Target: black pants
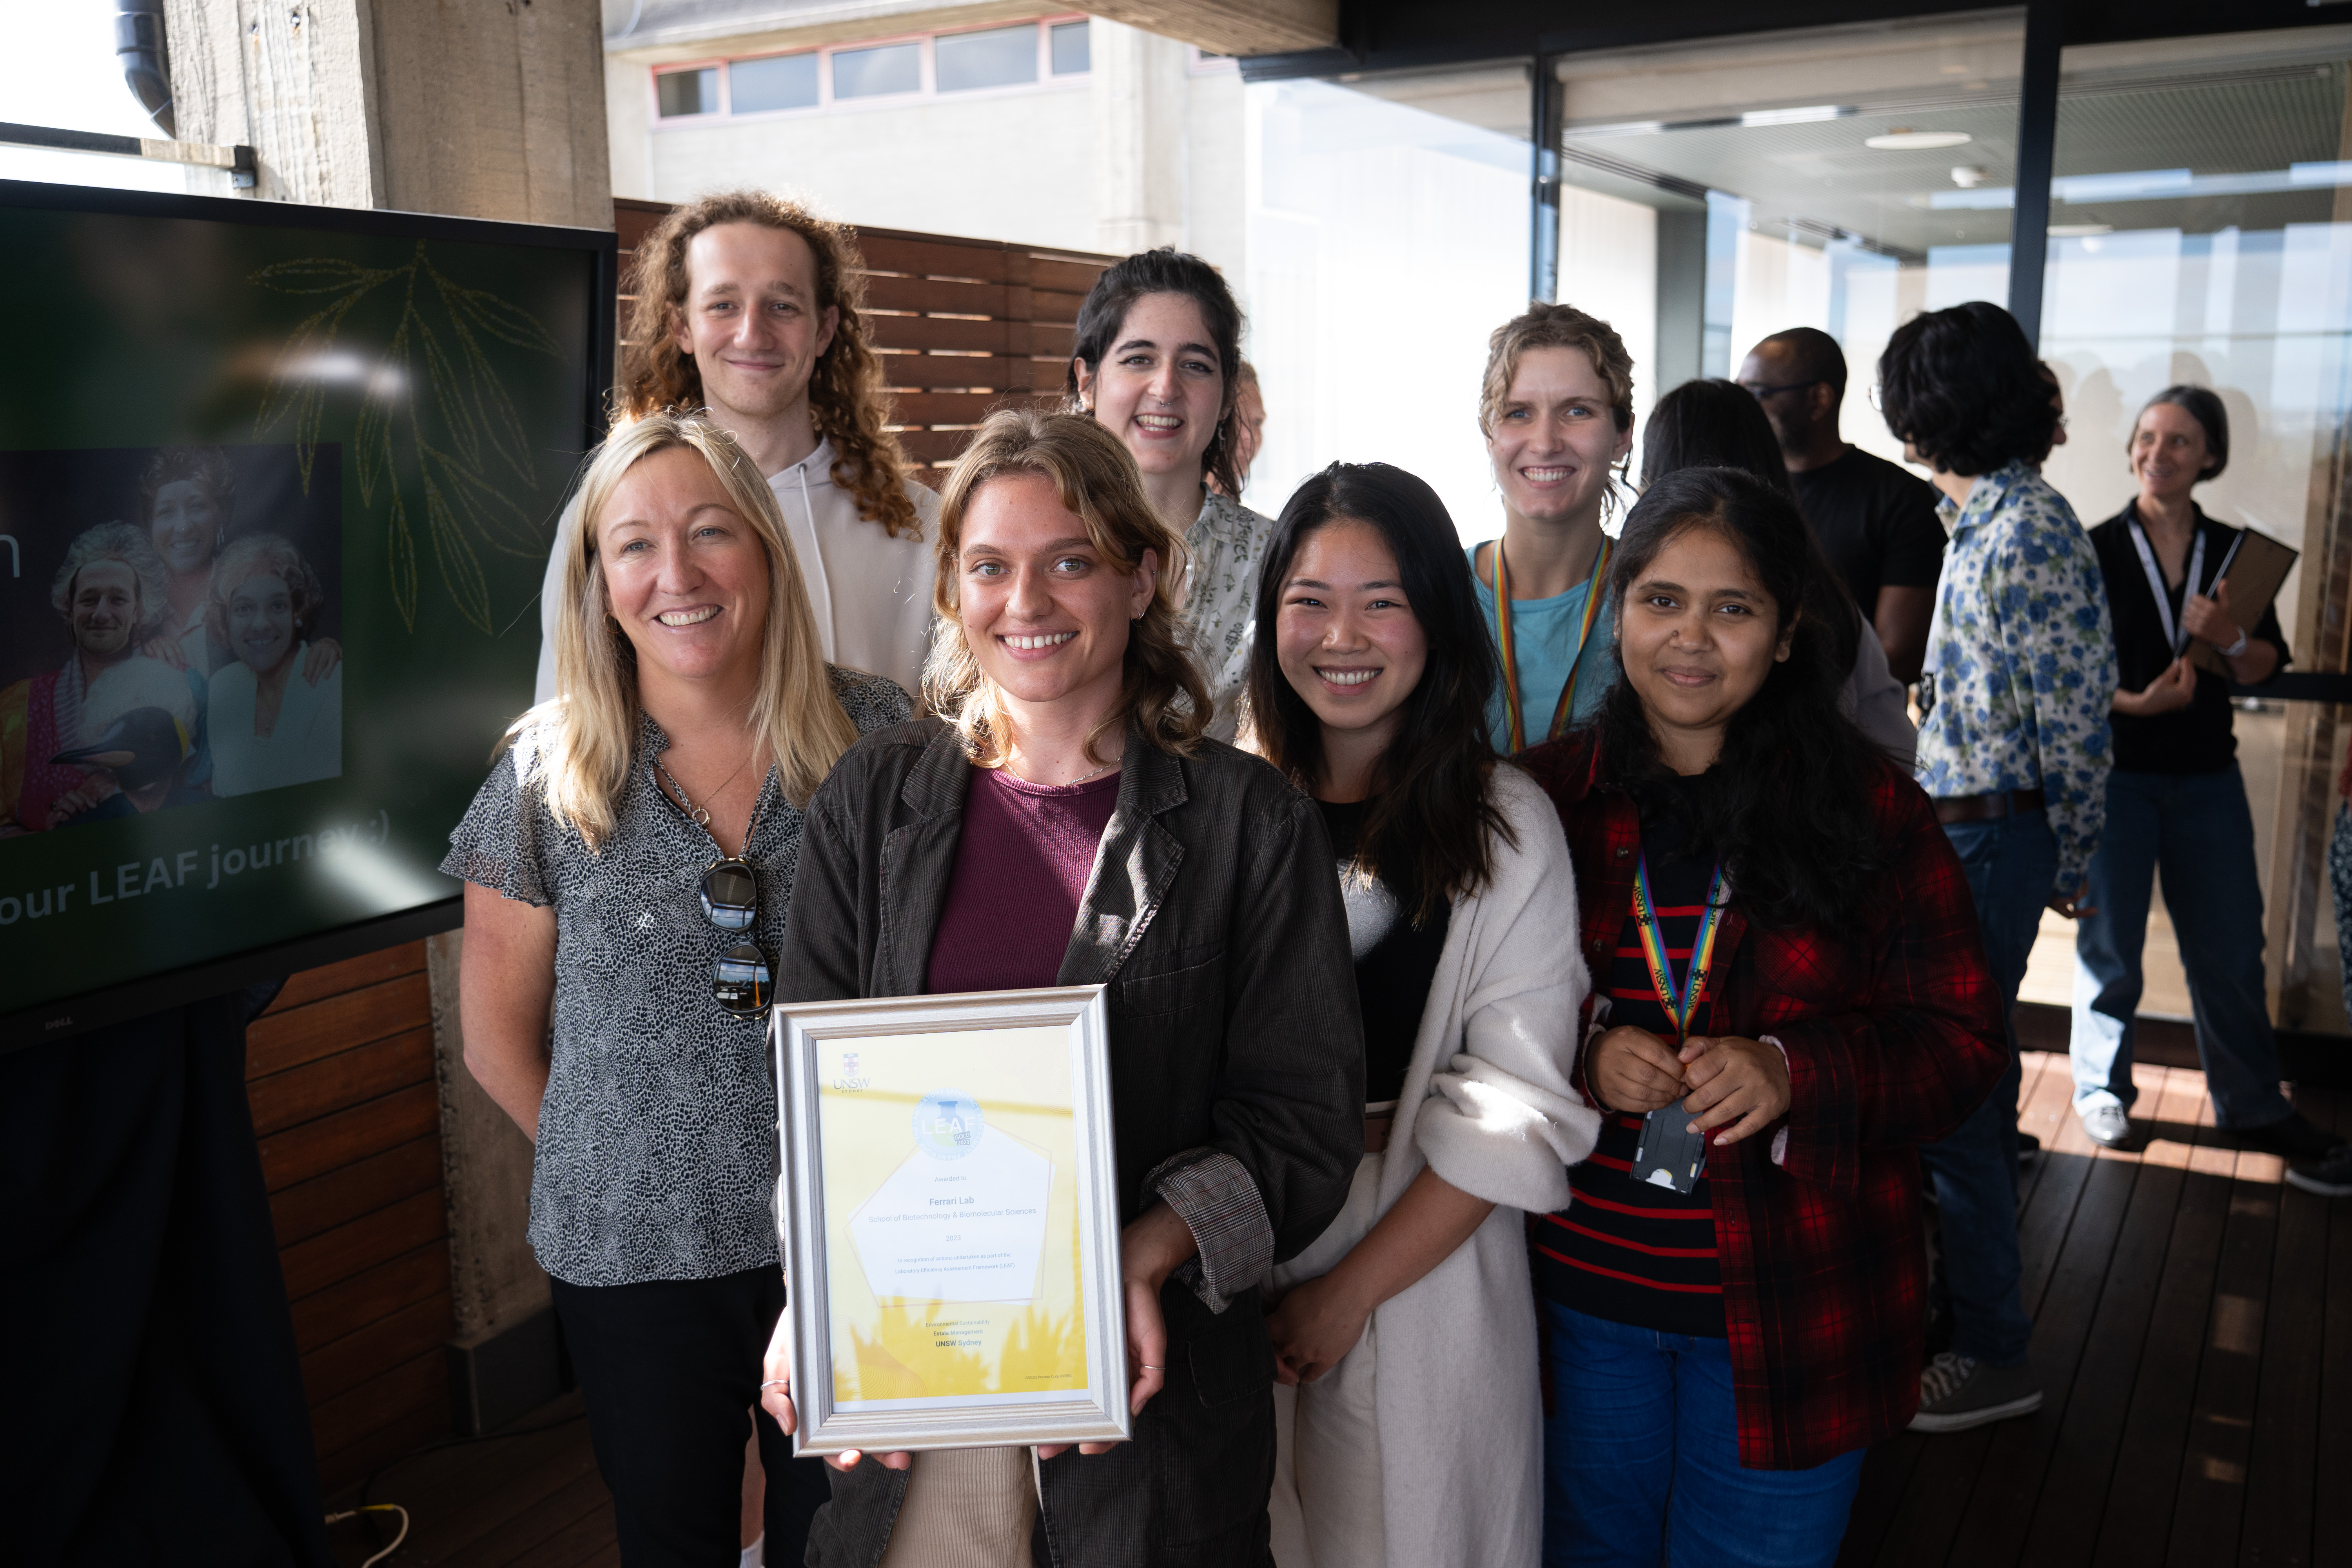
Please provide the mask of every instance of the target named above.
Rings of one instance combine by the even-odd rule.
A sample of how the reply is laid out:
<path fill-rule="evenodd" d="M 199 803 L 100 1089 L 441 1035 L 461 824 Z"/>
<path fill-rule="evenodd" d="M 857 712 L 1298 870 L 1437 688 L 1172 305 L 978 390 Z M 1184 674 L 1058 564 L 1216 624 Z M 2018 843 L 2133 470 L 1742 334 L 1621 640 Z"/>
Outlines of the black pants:
<path fill-rule="evenodd" d="M 762 1358 L 785 1300 L 781 1270 L 771 1265 L 715 1279 L 588 1288 L 552 1280 L 553 1299 L 586 1403 L 590 1432 L 600 1471 L 614 1500 L 617 1541 L 625 1568 L 676 1564 L 733 1568 L 740 1556 L 740 1484 L 748 1414 L 757 1404 Z M 790 1440 L 762 1409 L 755 1423 L 765 1479 L 765 1561 L 778 1566 L 803 1563 L 810 1520 L 829 1496 L 828 1471 L 818 1458 L 793 1459 Z"/>

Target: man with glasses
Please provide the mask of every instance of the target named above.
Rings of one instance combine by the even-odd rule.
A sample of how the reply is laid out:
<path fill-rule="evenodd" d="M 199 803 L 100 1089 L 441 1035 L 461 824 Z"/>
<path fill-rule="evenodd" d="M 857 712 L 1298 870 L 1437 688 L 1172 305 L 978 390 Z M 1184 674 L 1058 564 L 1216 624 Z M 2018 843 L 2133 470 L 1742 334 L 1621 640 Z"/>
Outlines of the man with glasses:
<path fill-rule="evenodd" d="M 1766 337 L 1752 349 L 1739 369 L 1738 383 L 1758 397 L 1777 436 L 1804 511 L 1831 563 L 1880 637 L 1892 674 L 1907 685 L 1919 676 L 1945 543 L 1932 488 L 1903 469 L 1842 439 L 1839 415 L 1849 375 L 1838 342 L 1815 328 L 1795 328 Z"/>

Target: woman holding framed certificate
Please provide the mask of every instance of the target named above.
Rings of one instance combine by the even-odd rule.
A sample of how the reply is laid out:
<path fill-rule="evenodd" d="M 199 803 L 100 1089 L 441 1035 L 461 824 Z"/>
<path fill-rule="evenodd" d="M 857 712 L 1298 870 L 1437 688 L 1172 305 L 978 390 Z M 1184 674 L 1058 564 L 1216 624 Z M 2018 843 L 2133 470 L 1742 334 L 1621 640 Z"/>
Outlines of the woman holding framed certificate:
<path fill-rule="evenodd" d="M 851 749 L 814 799 L 777 983 L 782 1003 L 1096 985 L 1105 987 L 1132 1441 L 1083 1450 L 933 1447 L 915 1456 L 837 1454 L 833 1501 L 815 1521 L 811 1561 L 825 1564 L 1030 1563 L 1035 1537 L 1061 1562 L 1218 1565 L 1265 1561 L 1274 1450 L 1273 1362 L 1258 1291 L 1273 1264 L 1306 1247 L 1340 1209 L 1362 1145 L 1361 1042 L 1345 914 L 1320 817 L 1273 768 L 1203 736 L 1208 695 L 1180 639 L 1165 573 L 1182 547 L 1146 499 L 1133 463 L 1114 436 L 1083 416 L 1004 412 L 985 423 L 944 487 L 939 537 L 938 627 L 926 688 L 937 718 L 895 728 Z M 919 1137 L 958 1140 L 986 1094 L 944 1084 L 918 1109 Z M 796 1424 L 785 1335 L 770 1351 L 767 1406 L 787 1427 Z"/>
<path fill-rule="evenodd" d="M 453 837 L 444 870 L 467 881 L 460 1002 L 467 1068 L 534 1143 L 529 1229 L 585 1394 L 598 1466 L 614 1497 L 619 1545 L 631 1564 L 730 1560 L 740 1549 L 740 1484 L 761 1352 L 785 1303 L 772 1211 L 774 1106 L 763 1048 L 770 961 L 779 950 L 809 795 L 857 734 L 906 718 L 909 700 L 891 682 L 824 665 L 797 564 L 773 493 L 731 436 L 703 416 L 648 415 L 614 433 L 580 483 L 580 547 L 568 553 L 555 614 L 556 699 L 525 714 Z M 760 1417 L 771 1550 L 781 1559 L 825 1492 L 824 1471 L 793 1461 L 781 1431 Z"/>
<path fill-rule="evenodd" d="M 1278 520 L 1258 592 L 1249 704 L 1264 752 L 1314 796 L 1330 835 L 1344 890 L 1364 1030 L 1367 1144 L 1346 1208 L 1322 1237 L 1273 1276 L 1282 1294 L 1268 1321 L 1289 1407 L 1275 1489 L 1275 1552 L 1282 1568 L 1535 1568 L 1541 1542 L 1540 1401 L 1523 1217 L 1567 1206 L 1566 1167 L 1591 1152 L 1600 1121 L 1570 1083 L 1587 973 L 1578 947 L 1575 879 L 1555 811 L 1529 776 L 1493 757 L 1485 721 L 1496 668 L 1455 529 L 1437 496 L 1412 474 L 1380 465 L 1334 465 L 1301 486 Z"/>
<path fill-rule="evenodd" d="M 1534 1263 L 1552 1394 L 1547 1418 L 1545 1563 L 1655 1568 L 1664 1538 L 1674 1562 L 1826 1566 L 1835 1561 L 1867 1445 L 1905 1428 L 1920 1401 L 1926 1276 L 1916 1147 L 1954 1129 L 1986 1099 L 2009 1060 L 2001 1016 L 1963 869 L 1920 788 L 1873 746 L 1842 710 L 1832 626 L 1852 614 L 1791 500 L 1742 470 L 1696 467 L 1664 477 L 1631 510 L 1612 572 L 1621 677 L 1596 723 L 1519 758 L 1559 806 L 1577 872 L 1585 955 L 1595 972 L 1591 1028 L 1579 1076 L 1605 1117 L 1598 1149 L 1570 1173 L 1575 1204 L 1533 1226 Z"/>

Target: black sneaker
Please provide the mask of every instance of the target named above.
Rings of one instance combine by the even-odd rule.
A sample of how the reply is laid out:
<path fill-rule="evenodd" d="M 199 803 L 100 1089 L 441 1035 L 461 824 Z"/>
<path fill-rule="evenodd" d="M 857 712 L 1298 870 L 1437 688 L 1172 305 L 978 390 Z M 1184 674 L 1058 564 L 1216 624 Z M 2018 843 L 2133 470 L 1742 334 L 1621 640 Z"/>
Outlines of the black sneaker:
<path fill-rule="evenodd" d="M 2293 1162 L 2321 1162 L 2346 1146 L 2341 1139 L 2315 1126 L 2298 1113 L 2291 1111 L 2283 1120 L 2257 1128 L 2227 1130 L 2230 1135 L 2247 1148 L 2280 1156 Z"/>
<path fill-rule="evenodd" d="M 2352 1196 L 2352 1147 L 2345 1147 L 2322 1159 L 2290 1163 L 2284 1176 L 2287 1183 L 2304 1191 L 2328 1197 Z"/>
<path fill-rule="evenodd" d="M 2018 1135 L 2017 1161 L 2021 1166 L 2029 1166 L 2042 1152 L 2042 1143 L 2037 1135 L 2021 1131 Z"/>
<path fill-rule="evenodd" d="M 2042 1407 L 2044 1396 L 2029 1363 L 1999 1369 L 1948 1351 L 1935 1357 L 1921 1373 L 1920 1405 L 1909 1429 L 1925 1434 L 1952 1433 L 2033 1413 Z"/>

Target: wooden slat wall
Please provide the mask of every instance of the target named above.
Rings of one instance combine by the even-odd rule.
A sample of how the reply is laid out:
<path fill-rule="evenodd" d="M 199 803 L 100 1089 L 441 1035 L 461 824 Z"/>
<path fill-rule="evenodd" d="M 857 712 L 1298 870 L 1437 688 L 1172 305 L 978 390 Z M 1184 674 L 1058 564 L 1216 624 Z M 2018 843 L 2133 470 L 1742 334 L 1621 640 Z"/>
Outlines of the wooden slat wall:
<path fill-rule="evenodd" d="M 297 974 L 247 1035 L 248 1091 L 306 1384 L 324 1486 L 331 1491 L 450 1428 L 445 1344 L 453 1329 L 434 1048 L 424 943 L 418 942 Z"/>
<path fill-rule="evenodd" d="M 1057 395 L 1062 388 L 1078 307 L 1112 257 L 877 228 L 856 231 L 866 262 L 866 296 L 874 344 L 885 359 L 893 401 L 893 424 L 908 456 L 920 468 L 942 469 L 952 463 L 986 412 L 1038 395 Z M 637 243 L 672 208 L 667 204 L 615 199 L 615 226 L 621 247 L 623 342 L 634 300 L 633 256 Z"/>

